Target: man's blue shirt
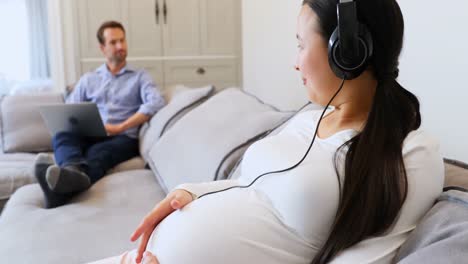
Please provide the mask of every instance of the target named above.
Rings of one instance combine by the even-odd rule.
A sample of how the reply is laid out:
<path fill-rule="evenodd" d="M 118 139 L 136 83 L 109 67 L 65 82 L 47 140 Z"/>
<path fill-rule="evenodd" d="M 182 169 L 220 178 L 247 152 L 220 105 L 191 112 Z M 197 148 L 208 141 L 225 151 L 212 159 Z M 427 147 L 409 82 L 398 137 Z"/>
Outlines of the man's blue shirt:
<path fill-rule="evenodd" d="M 104 123 L 115 124 L 122 123 L 137 112 L 150 116 L 154 114 L 166 104 L 158 90 L 150 75 L 145 70 L 139 69 L 135 69 L 127 64 L 119 73 L 114 76 L 108 69 L 105 63 L 93 72 L 86 73 L 79 81 L 72 92 L 68 97 L 66 101 L 68 103 L 91 102 L 96 103 L 102 119 Z M 134 138 L 138 138 L 138 127 L 133 127 L 124 132 L 127 136 Z"/>

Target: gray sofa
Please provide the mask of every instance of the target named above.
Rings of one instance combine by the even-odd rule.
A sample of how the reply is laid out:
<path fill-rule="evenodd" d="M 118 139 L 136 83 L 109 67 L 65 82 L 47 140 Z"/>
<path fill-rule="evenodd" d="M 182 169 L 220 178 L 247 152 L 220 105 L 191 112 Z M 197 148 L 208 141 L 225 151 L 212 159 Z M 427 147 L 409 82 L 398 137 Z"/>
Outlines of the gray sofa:
<path fill-rule="evenodd" d="M 8 201 L 0 217 L 0 263 L 84 263 L 116 255 L 137 246 L 129 241 L 129 237 L 146 213 L 174 187 L 180 183 L 209 181 L 236 177 L 239 173 L 238 167 L 243 153 L 250 144 L 267 135 L 277 133 L 294 113 L 280 111 L 237 89 L 227 89 L 216 94 L 211 86 L 195 89 L 184 89 L 172 96 L 168 104 L 140 129 L 140 148 L 141 156 L 117 166 L 87 191 L 74 198 L 69 204 L 53 209 L 44 209 L 42 193 L 32 174 L 32 162 L 39 151 L 50 151 L 50 138 L 35 111 L 34 105 L 51 101 L 62 102 L 59 95 L 45 95 L 41 97 L 3 98 L 2 107 L 2 140 L 5 153 L 0 156 L 0 193 L 3 200 Z M 468 166 L 447 160 L 446 167 L 446 185 L 468 190 Z M 406 245 L 405 251 L 398 256 L 399 260 L 418 259 L 417 253 L 438 240 L 433 240 L 422 246 Z M 23 139 L 14 133 L 22 130 L 29 131 L 30 138 Z M 21 108 L 24 113 L 20 116 L 17 109 L 7 109 L 12 105 Z M 418 232 L 417 242 L 423 240 Z M 24 125 L 34 124 L 35 128 Z"/>

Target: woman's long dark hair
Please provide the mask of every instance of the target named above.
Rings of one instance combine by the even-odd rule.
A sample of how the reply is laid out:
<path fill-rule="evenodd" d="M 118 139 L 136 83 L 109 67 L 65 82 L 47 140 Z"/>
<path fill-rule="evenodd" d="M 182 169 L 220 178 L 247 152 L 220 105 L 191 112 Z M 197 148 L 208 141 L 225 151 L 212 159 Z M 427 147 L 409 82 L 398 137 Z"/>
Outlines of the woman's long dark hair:
<path fill-rule="evenodd" d="M 402 48 L 404 25 L 402 14 L 400 8 L 395 0 L 355 0 L 357 7 L 357 13 L 359 21 L 367 26 L 372 35 L 374 44 L 374 55 L 370 62 L 370 68 L 378 82 L 372 106 L 365 125 L 362 131 L 340 147 L 335 154 L 334 162 L 340 186 L 340 199 L 337 213 L 328 238 L 313 260 L 312 264 L 322 264 L 330 261 L 343 250 L 371 236 L 381 235 L 390 228 L 395 221 L 406 198 L 408 186 L 406 173 L 402 155 L 402 144 L 409 132 L 420 127 L 421 120 L 418 99 L 411 93 L 405 89 L 395 80 L 398 74 L 398 60 Z M 337 25 L 336 0 L 304 0 L 303 5 L 308 5 L 317 16 L 321 34 L 327 41 Z M 338 169 L 340 162 L 339 153 L 345 153 L 344 170 L 344 181 L 341 182 Z"/>

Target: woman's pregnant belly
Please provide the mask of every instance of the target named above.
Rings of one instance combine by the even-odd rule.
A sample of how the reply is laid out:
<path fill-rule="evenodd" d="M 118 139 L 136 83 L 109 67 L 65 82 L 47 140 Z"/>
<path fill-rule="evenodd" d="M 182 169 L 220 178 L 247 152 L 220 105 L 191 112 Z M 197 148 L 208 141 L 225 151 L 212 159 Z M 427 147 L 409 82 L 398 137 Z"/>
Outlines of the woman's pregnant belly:
<path fill-rule="evenodd" d="M 154 231 L 146 249 L 156 255 L 161 264 L 170 264 L 187 263 L 198 264 L 221 263 L 227 264 L 252 263 L 267 263 L 271 264 L 290 263 L 309 263 L 312 258 L 313 250 L 300 236 L 281 222 L 280 217 L 271 206 L 268 200 L 260 193 L 250 189 L 235 189 L 204 197 L 191 203 L 181 210 L 174 212 L 161 222 Z"/>

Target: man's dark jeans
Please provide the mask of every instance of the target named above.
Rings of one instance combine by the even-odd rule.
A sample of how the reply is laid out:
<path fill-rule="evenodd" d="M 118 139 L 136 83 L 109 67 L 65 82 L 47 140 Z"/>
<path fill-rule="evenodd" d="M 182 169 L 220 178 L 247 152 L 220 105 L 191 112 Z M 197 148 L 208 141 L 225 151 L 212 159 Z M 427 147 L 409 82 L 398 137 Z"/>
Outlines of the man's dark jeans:
<path fill-rule="evenodd" d="M 138 139 L 134 139 L 124 135 L 119 135 L 110 137 L 96 138 L 81 137 L 77 134 L 69 132 L 59 132 L 53 138 L 53 146 L 56 163 L 61 167 L 68 165 L 77 165 L 84 169 L 82 170 L 88 174 L 92 183 L 96 182 L 104 176 L 107 170 L 122 162 L 137 156 L 139 152 L 138 145 Z"/>

